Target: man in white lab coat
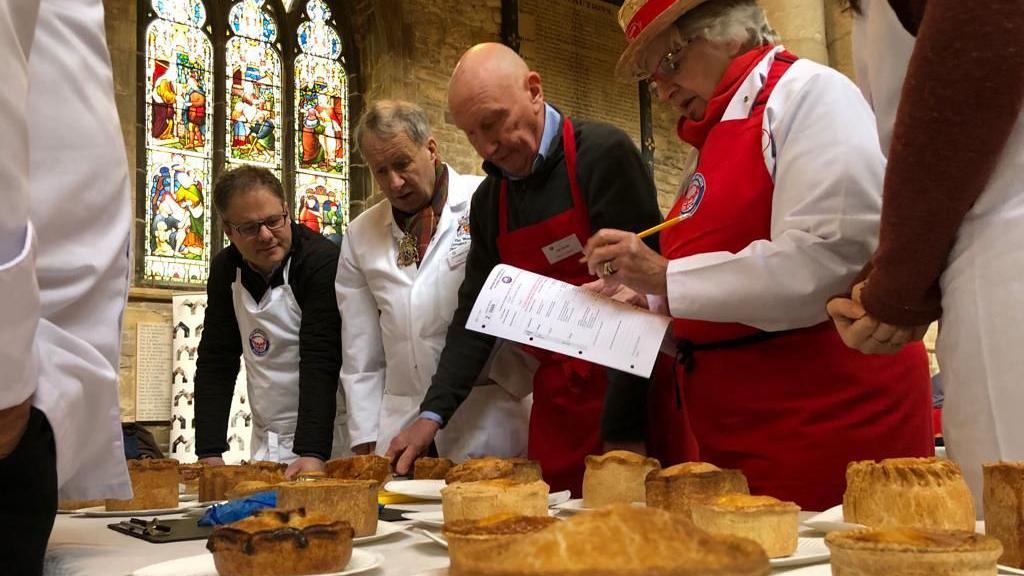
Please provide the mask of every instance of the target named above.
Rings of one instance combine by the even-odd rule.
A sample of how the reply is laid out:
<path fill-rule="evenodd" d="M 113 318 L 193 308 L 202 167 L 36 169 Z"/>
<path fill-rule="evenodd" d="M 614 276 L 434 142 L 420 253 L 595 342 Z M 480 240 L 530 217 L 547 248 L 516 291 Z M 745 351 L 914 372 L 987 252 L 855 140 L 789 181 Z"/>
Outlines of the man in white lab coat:
<path fill-rule="evenodd" d="M 384 454 L 394 436 L 420 416 L 420 404 L 431 382 L 456 304 L 470 246 L 469 223 L 470 199 L 482 178 L 462 175 L 441 161 L 423 109 L 411 103 L 381 100 L 368 106 L 354 133 L 363 156 L 387 201 L 377 204 L 351 222 L 343 243 L 336 278 L 336 291 L 342 318 L 342 356 L 341 379 L 348 403 L 350 439 L 355 452 Z M 501 346 L 463 406 L 436 439 L 438 455 L 458 461 L 487 454 L 508 457 L 525 454 L 533 364 L 515 346 Z"/>
<path fill-rule="evenodd" d="M 130 197 L 127 165 L 114 100 L 111 66 L 107 49 L 101 0 L 4 0 L 0 6 L 0 122 L 5 134 L 0 143 L 0 180 L 3 184 L 3 207 L 0 213 L 0 310 L 0 468 L 0 522 L 9 537 L 0 539 L 1 573 L 23 575 L 40 574 L 58 499 L 128 498 L 131 494 L 122 444 L 117 390 L 121 321 L 126 299 L 129 267 Z M 91 215 L 70 222 L 68 205 L 77 213 Z"/>

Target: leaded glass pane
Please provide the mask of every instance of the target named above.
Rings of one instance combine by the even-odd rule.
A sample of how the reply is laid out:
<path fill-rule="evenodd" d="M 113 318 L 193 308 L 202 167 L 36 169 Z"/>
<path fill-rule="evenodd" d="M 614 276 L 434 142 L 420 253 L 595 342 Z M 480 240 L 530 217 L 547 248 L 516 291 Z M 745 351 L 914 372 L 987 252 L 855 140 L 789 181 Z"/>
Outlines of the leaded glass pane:
<path fill-rule="evenodd" d="M 212 136 L 209 132 L 212 49 L 210 41 L 199 28 L 206 19 L 205 7 L 200 0 L 153 0 L 153 8 L 160 17 L 149 25 L 146 32 L 146 104 L 145 108 L 146 182 L 143 192 L 145 199 L 145 236 L 143 244 L 144 278 L 151 281 L 174 284 L 201 284 L 207 280 L 210 256 L 210 165 Z"/>
<path fill-rule="evenodd" d="M 296 205 L 295 216 L 297 222 L 313 230 L 338 243 L 341 241 L 341 235 L 349 222 L 349 193 L 348 180 L 344 178 L 307 173 L 303 172 L 296 175 Z"/>

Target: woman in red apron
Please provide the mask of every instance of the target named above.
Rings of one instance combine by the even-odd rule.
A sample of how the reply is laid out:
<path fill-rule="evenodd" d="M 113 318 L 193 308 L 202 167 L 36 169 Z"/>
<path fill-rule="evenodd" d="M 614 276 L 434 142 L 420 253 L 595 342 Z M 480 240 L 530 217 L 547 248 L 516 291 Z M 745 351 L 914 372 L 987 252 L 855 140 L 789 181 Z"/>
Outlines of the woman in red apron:
<path fill-rule="evenodd" d="M 605 368 L 571 357 L 534 348 L 526 348 L 541 362 L 534 376 L 534 398 L 530 421 L 528 449 L 529 457 L 540 462 L 544 477 L 553 491 L 571 490 L 576 497 L 580 494 L 585 456 L 603 453 L 600 424 L 607 381 Z M 501 182 L 499 204 L 499 232 L 497 244 L 502 262 L 546 276 L 577 285 L 593 280 L 586 266 L 575 258 L 567 258 L 552 264 L 544 256 L 543 248 L 564 238 L 569 234 L 575 234 L 582 244 L 590 237 L 591 229 L 587 206 L 577 178 L 575 137 L 571 121 L 565 116 L 562 126 L 563 146 L 573 202 L 573 207 L 541 222 L 508 231 L 508 179 Z"/>
<path fill-rule="evenodd" d="M 877 137 L 859 121 L 871 119 L 855 88 L 836 73 L 769 45 L 775 38 L 754 0 L 650 0 L 624 7 L 620 19 L 631 43 L 620 63 L 620 75 L 655 72 L 660 93 L 681 111 L 680 137 L 700 151 L 698 167 L 668 216 L 689 215 L 688 219 L 661 232 L 661 257 L 639 245 L 634 235 L 616 231 L 598 231 L 585 249 L 592 269 L 643 292 L 667 295 L 674 317 L 672 335 L 678 344 L 675 386 L 658 385 L 651 402 L 680 396 L 704 461 L 744 471 L 752 491 L 799 503 L 804 509 L 821 510 L 840 503 L 845 486 L 845 466 L 853 460 L 932 455 L 929 375 L 925 351 L 919 343 L 894 356 L 870 357 L 848 350 L 828 323 L 824 310 L 832 286 L 844 286 L 862 263 L 850 254 L 871 254 L 870 233 L 861 231 L 862 221 L 877 222 L 881 155 L 862 144 Z M 714 30 L 747 30 L 748 42 L 700 36 Z"/>

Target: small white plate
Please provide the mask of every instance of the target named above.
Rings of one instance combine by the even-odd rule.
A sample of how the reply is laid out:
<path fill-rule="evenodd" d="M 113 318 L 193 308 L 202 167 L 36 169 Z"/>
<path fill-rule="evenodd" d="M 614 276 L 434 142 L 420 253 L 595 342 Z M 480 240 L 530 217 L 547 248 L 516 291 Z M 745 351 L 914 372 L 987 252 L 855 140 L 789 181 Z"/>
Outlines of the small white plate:
<path fill-rule="evenodd" d="M 80 509 L 75 513 L 90 517 L 129 517 L 152 516 L 164 515 L 181 513 L 197 506 L 196 502 L 181 502 L 176 508 L 140 510 L 116 511 L 110 511 L 106 510 L 105 506 L 99 506 Z"/>
<path fill-rule="evenodd" d="M 134 571 L 131 576 L 218 576 L 212 554 L 206 553 L 151 565 Z M 383 556 L 378 553 L 354 549 L 350 561 L 344 571 L 314 576 L 346 576 L 368 571 L 380 566 L 384 560 Z"/>
<path fill-rule="evenodd" d="M 569 501 L 571 497 L 571 493 L 568 489 L 563 491 L 553 493 L 549 493 L 548 500 L 549 507 L 556 507 Z"/>
<path fill-rule="evenodd" d="M 998 570 L 1000 574 L 1024 575 L 1024 570 L 1007 566 L 998 565 Z"/>
<path fill-rule="evenodd" d="M 823 564 L 818 564 L 783 572 L 784 576 L 832 576 L 831 566 L 828 562 Z"/>
<path fill-rule="evenodd" d="M 447 549 L 448 548 L 448 544 L 446 540 L 442 534 L 436 534 L 429 530 L 423 529 L 419 529 L 419 533 L 426 537 L 433 542 Z"/>
<path fill-rule="evenodd" d="M 413 497 L 430 500 L 441 500 L 441 489 L 446 485 L 444 480 L 394 480 L 385 484 L 384 489 L 386 491 Z"/>
<path fill-rule="evenodd" d="M 353 539 L 353 543 L 357 545 L 377 541 L 394 534 L 408 530 L 410 527 L 409 525 L 399 524 L 378 520 L 376 531 L 374 535 L 359 537 Z"/>
<path fill-rule="evenodd" d="M 830 552 L 824 541 L 824 538 L 799 537 L 798 541 L 797 550 L 791 556 L 770 559 L 770 563 L 773 568 L 797 566 L 822 562 L 826 560 L 830 557 Z"/>
<path fill-rule="evenodd" d="M 844 519 L 842 505 L 837 505 L 802 522 L 804 526 L 826 533 L 834 531 L 846 531 L 866 527 L 860 524 L 845 522 Z"/>
<path fill-rule="evenodd" d="M 435 511 L 433 512 L 407 512 L 402 514 L 403 518 L 417 522 L 424 525 L 436 527 L 443 527 L 444 523 L 443 515 L 443 511 Z M 549 510 L 549 515 L 554 516 L 559 512 L 556 510 Z"/>
<path fill-rule="evenodd" d="M 564 512 L 575 513 L 593 510 L 594 509 L 583 506 L 583 499 L 571 499 L 555 505 L 553 507 Z M 644 507 L 647 505 L 642 502 L 634 502 L 633 506 L 640 507 Z"/>

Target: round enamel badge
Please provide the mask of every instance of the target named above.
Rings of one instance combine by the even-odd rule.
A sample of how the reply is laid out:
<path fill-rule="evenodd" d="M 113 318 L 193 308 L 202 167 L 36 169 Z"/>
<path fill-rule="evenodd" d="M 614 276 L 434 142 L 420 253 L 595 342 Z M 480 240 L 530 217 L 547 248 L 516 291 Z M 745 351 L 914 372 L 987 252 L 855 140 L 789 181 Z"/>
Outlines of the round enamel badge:
<path fill-rule="evenodd" d="M 703 197 L 706 187 L 706 182 L 704 177 L 701 173 L 697 172 L 692 177 L 683 193 L 680 211 L 679 215 L 688 215 L 696 212 Z"/>
<path fill-rule="evenodd" d="M 248 338 L 251 352 L 255 355 L 259 357 L 265 356 L 268 352 L 270 347 L 270 341 L 266 332 L 259 328 L 252 330 Z"/>

